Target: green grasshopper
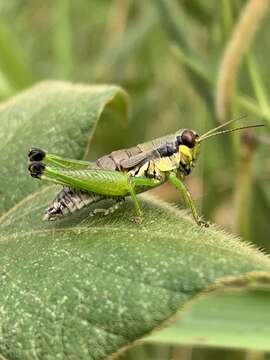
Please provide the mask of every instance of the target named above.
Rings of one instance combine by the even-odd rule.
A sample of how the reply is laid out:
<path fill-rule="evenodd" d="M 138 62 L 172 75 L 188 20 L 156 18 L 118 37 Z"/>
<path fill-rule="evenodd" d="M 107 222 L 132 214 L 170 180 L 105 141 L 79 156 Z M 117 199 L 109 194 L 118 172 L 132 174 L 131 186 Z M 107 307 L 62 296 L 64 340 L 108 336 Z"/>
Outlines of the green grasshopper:
<path fill-rule="evenodd" d="M 194 130 L 182 129 L 173 134 L 144 143 L 128 149 L 115 151 L 98 159 L 94 162 L 66 159 L 46 152 L 38 148 L 31 148 L 28 155 L 30 161 L 29 170 L 32 177 L 63 185 L 63 188 L 45 211 L 44 220 L 56 220 L 85 206 L 109 198 L 118 201 L 122 200 L 129 195 L 134 203 L 136 215 L 132 220 L 137 223 L 142 223 L 142 210 L 136 195 L 159 186 L 168 181 L 178 190 L 182 193 L 187 204 L 190 208 L 195 222 L 201 226 L 208 226 L 208 222 L 203 221 L 198 214 L 192 198 L 183 181 L 194 167 L 199 155 L 201 142 L 213 136 L 239 130 L 264 125 L 252 125 L 223 130 L 219 130 L 238 119 L 233 119 L 199 136 Z"/>

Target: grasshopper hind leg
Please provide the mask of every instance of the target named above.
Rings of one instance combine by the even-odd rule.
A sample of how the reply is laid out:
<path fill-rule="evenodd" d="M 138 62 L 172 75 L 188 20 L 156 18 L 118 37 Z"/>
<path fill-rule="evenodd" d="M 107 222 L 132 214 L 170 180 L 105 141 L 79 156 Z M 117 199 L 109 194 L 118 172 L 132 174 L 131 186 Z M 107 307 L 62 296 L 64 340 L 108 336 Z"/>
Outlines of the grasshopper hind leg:
<path fill-rule="evenodd" d="M 48 166 L 43 162 L 37 161 L 32 161 L 29 166 L 30 175 L 35 178 L 48 180 L 63 185 L 63 189 L 57 194 L 55 198 L 46 210 L 43 220 L 48 221 L 52 221 L 60 219 L 67 215 L 79 210 L 88 205 L 90 205 L 106 199 L 112 199 L 118 202 L 122 200 L 124 196 L 115 196 L 95 193 L 89 190 L 85 190 L 77 186 L 76 185 L 76 171 L 71 172 L 60 167 L 57 168 Z M 116 210 L 119 206 L 119 203 L 117 203 L 110 208 L 106 209 L 95 209 L 91 214 L 102 213 L 105 215 L 110 214 Z M 91 170 L 86 170 L 85 175 L 89 174 L 91 177 Z M 85 186 L 88 184 L 87 177 L 86 177 L 84 182 Z M 64 180 L 60 175 L 65 175 Z M 60 178 L 56 177 L 60 176 Z"/>
<path fill-rule="evenodd" d="M 45 211 L 43 218 L 44 221 L 53 221 L 58 220 L 69 214 L 81 209 L 86 206 L 97 202 L 104 199 L 104 196 L 96 194 L 89 192 L 85 192 L 79 189 L 67 186 L 63 186 L 63 189 L 58 193 L 54 199 L 49 205 Z M 42 149 L 32 148 L 29 153 L 29 158 L 31 162 L 28 168 L 31 176 L 35 178 L 41 179 L 46 166 L 45 162 L 40 162 L 45 159 L 46 153 Z M 64 163 L 60 165 L 66 165 Z"/>
<path fill-rule="evenodd" d="M 52 154 L 48 153 L 44 150 L 40 148 L 33 147 L 29 149 L 28 156 L 30 163 L 44 162 L 42 163 L 45 164 L 49 164 L 53 166 L 58 168 L 73 169 L 86 169 L 91 167 L 92 165 L 90 162 L 82 160 L 78 160 L 63 158 L 59 156 Z"/>
<path fill-rule="evenodd" d="M 61 158 L 61 166 L 59 158 L 57 160 L 57 166 L 51 166 L 46 163 L 47 154 L 43 161 L 33 160 L 42 157 L 38 151 L 38 155 L 32 153 L 29 157 L 32 161 L 29 166 L 29 172 L 32 177 L 56 183 L 64 186 L 63 190 L 59 193 L 55 199 L 45 212 L 44 220 L 55 220 L 64 216 L 65 214 L 74 212 L 84 206 L 104 199 L 124 197 L 130 195 L 134 205 L 136 214 L 133 220 L 136 223 L 141 223 L 142 219 L 142 210 L 139 202 L 137 198 L 137 192 L 145 191 L 145 188 L 150 188 L 158 186 L 162 183 L 162 179 L 150 178 L 146 176 L 136 176 L 127 174 L 123 172 L 100 169 L 82 168 L 87 164 L 79 164 L 75 169 L 71 168 L 71 162 Z"/>

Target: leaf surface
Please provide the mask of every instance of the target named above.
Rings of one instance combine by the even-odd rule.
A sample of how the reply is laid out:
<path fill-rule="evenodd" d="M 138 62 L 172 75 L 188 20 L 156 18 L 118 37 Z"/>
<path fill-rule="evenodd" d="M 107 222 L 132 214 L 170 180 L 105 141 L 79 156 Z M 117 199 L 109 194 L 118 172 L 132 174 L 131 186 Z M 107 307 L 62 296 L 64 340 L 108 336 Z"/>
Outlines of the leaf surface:
<path fill-rule="evenodd" d="M 214 229 L 200 229 L 183 213 L 165 204 L 149 199 L 144 203 L 145 220 L 142 226 L 137 226 L 129 221 L 133 209 L 130 203 L 126 204 L 122 210 L 108 217 L 91 218 L 87 216 L 87 209 L 73 216 L 56 223 L 42 223 L 40 219 L 44 206 L 54 196 L 55 188 L 48 188 L 30 197 L 2 218 L 1 253 L 2 275 L 0 301 L 0 321 L 2 328 L 0 347 L 2 354 L 9 358 L 18 358 L 22 359 L 45 353 L 52 356 L 67 354 L 71 359 L 84 358 L 102 359 L 151 331 L 178 312 L 182 305 L 206 288 L 217 279 L 226 276 L 237 276 L 250 271 L 264 271 L 270 268 L 269 260 L 264 255 L 233 238 Z"/>
<path fill-rule="evenodd" d="M 270 351 L 270 345 L 269 341 L 270 335 L 270 329 L 269 325 L 270 321 L 269 305 L 270 301 L 270 282 L 269 273 L 263 280 L 259 274 L 252 274 L 247 277 L 247 281 L 243 287 L 240 286 L 236 287 L 228 284 L 224 287 L 194 300 L 182 312 L 179 319 L 170 326 L 146 338 L 146 342 L 154 342 L 160 344 L 191 345 L 220 347 L 224 348 L 247 349 L 259 351 Z"/>

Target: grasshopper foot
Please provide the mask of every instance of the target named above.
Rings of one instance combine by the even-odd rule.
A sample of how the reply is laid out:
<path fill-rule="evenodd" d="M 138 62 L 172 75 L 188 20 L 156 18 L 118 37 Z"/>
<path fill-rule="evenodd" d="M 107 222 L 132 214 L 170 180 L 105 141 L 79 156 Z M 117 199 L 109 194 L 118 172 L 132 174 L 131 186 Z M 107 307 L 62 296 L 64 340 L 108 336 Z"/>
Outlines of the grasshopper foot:
<path fill-rule="evenodd" d="M 29 172 L 32 177 L 40 179 L 45 169 L 45 164 L 44 164 L 40 162 L 35 162 L 37 161 L 30 163 L 29 167 L 28 168 Z"/>
<path fill-rule="evenodd" d="M 210 225 L 211 224 L 207 221 L 200 219 L 201 220 L 197 220 L 197 224 L 201 227 L 209 227 Z"/>
<path fill-rule="evenodd" d="M 139 225 L 142 223 L 142 217 L 140 216 L 135 216 L 132 218 L 132 222 Z"/>
<path fill-rule="evenodd" d="M 39 148 L 33 148 L 35 147 L 31 148 L 30 149 L 28 155 L 30 161 L 42 161 L 44 158 L 46 154 L 45 151 Z"/>

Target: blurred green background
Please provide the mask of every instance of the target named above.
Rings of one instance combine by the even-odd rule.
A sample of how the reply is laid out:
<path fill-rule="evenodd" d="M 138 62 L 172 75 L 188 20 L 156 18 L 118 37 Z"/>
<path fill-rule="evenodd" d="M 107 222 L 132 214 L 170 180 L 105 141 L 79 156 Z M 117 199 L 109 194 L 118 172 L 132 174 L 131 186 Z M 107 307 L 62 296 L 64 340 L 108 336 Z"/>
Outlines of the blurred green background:
<path fill-rule="evenodd" d="M 130 119 L 127 126 L 123 126 L 122 122 L 105 113 L 96 133 L 91 154 L 91 159 L 116 149 L 132 146 L 144 141 L 173 132 L 180 128 L 192 128 L 200 134 L 219 124 L 220 119 L 215 109 L 218 96 L 218 75 L 226 47 L 235 30 L 247 1 L 235 0 L 153 0 L 149 1 L 137 0 L 46 0 L 1 0 L 0 5 L 0 100 L 3 101 L 27 87 L 43 79 L 58 79 L 89 83 L 114 83 L 122 85 L 130 95 Z M 232 117 L 247 114 L 249 118 L 242 120 L 243 124 L 265 123 L 265 128 L 252 131 L 214 138 L 203 144 L 201 157 L 194 172 L 187 180 L 187 184 L 205 218 L 220 225 L 228 231 L 235 233 L 269 251 L 270 189 L 269 184 L 270 176 L 269 139 L 270 108 L 268 104 L 270 69 L 269 63 L 270 51 L 269 37 L 270 11 L 257 23 L 257 34 L 243 57 L 239 53 L 240 71 L 235 77 L 236 89 L 225 112 Z M 257 358 L 257 354 L 211 350 L 165 347 L 148 345 L 130 351 L 122 358 L 131 359 L 206 359 L 223 358 Z M 173 189 L 166 185 L 155 191 L 156 195 L 182 205 Z M 243 34 L 240 43 L 250 42 L 250 34 Z"/>

